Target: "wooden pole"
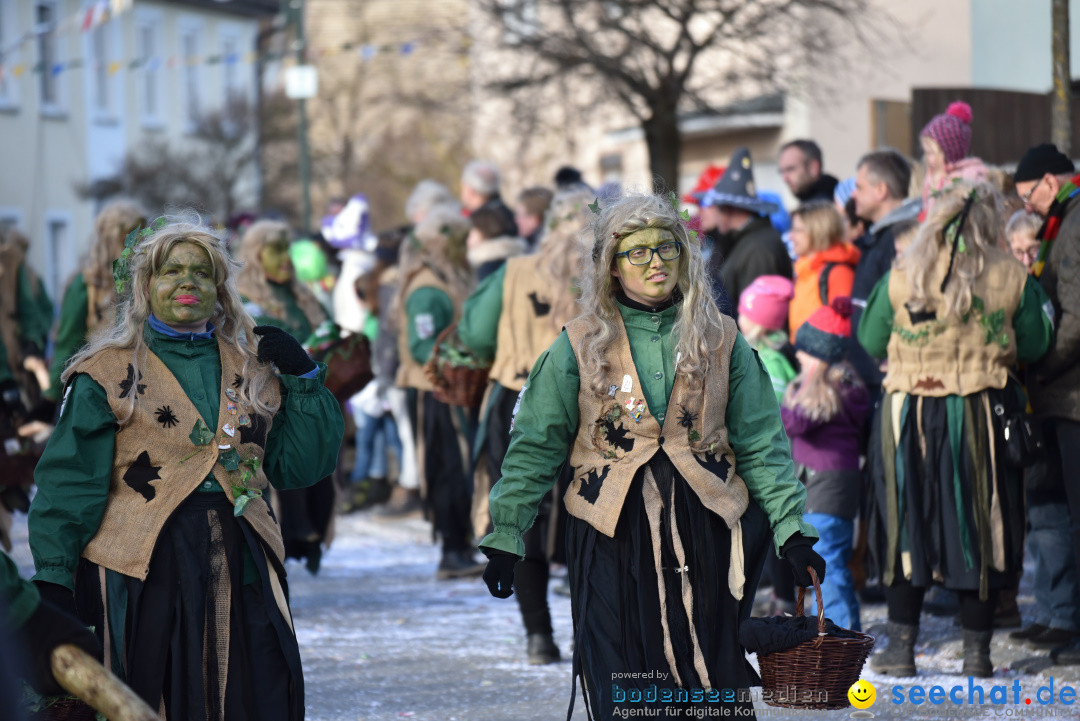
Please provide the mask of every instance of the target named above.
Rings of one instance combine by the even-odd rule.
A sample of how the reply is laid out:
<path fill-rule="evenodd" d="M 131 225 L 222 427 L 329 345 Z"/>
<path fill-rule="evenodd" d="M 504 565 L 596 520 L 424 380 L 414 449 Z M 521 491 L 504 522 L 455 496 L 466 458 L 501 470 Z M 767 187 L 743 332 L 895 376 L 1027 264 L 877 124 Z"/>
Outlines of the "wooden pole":
<path fill-rule="evenodd" d="M 63 688 L 101 713 L 110 721 L 159 721 L 159 715 L 120 680 L 90 656 L 74 645 L 64 644 L 53 649 L 51 659 L 53 674 Z"/>
<path fill-rule="evenodd" d="M 1053 74 L 1053 94 L 1051 110 L 1051 134 L 1053 143 L 1067 156 L 1071 154 L 1072 119 L 1071 114 L 1070 40 L 1069 23 L 1069 0 L 1052 0 L 1052 52 Z"/>

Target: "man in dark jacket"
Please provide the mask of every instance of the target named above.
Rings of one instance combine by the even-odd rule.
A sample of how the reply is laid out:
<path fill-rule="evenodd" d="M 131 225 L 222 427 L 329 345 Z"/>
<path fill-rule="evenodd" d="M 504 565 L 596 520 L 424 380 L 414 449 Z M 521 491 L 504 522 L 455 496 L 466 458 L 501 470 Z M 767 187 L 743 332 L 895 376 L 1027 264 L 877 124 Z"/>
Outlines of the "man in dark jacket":
<path fill-rule="evenodd" d="M 1059 463 L 1071 519 L 1072 543 L 1076 560 L 1080 561 L 1080 407 L 1080 186 L 1080 179 L 1071 160 L 1050 143 L 1030 148 L 1021 159 L 1014 176 L 1017 192 L 1024 201 L 1026 210 L 1037 213 L 1046 219 L 1037 237 L 1043 242 L 1033 271 L 1049 297 L 1052 307 L 1044 310 L 1053 314 L 1056 330 L 1055 342 L 1048 352 L 1028 373 L 1027 387 L 1034 412 L 1045 419 L 1043 430 L 1056 436 L 1057 452 L 1046 460 Z M 1075 645 L 1056 653 L 1055 660 L 1060 664 L 1080 664 L 1080 647 Z"/>
<path fill-rule="evenodd" d="M 766 215 L 776 211 L 775 205 L 757 197 L 753 176 L 752 160 L 748 149 L 739 147 L 732 157 L 727 169 L 714 188 L 702 198 L 702 205 L 709 203 L 717 207 L 717 227 L 721 235 L 709 262 L 710 276 L 719 280 L 729 299 L 730 307 L 720 309 L 735 316 L 740 293 L 758 277 L 764 275 L 779 275 L 790 279 L 793 274 L 792 263 L 780 236 Z"/>
<path fill-rule="evenodd" d="M 821 150 L 817 143 L 808 139 L 797 139 L 784 144 L 780 150 L 778 161 L 781 177 L 792 193 L 802 204 L 815 200 L 833 201 L 833 195 L 838 182 L 835 177 L 823 173 L 823 159 Z"/>
<path fill-rule="evenodd" d="M 890 269 L 896 255 L 895 246 L 896 235 L 918 216 L 922 200 L 915 198 L 905 203 L 911 173 L 908 161 L 896 150 L 884 149 L 865 154 L 858 164 L 854 194 L 857 215 L 872 223 L 868 232 L 854 243 L 862 253 L 856 268 L 852 291 L 852 328 L 857 328 L 868 298 L 875 285 Z M 870 391 L 873 401 L 879 396 L 883 376 L 878 363 L 859 345 L 854 343 L 850 345 L 849 359 Z"/>
<path fill-rule="evenodd" d="M 466 165 L 461 178 L 460 199 L 467 213 L 471 214 L 481 208 L 486 208 L 500 215 L 508 229 L 512 228 L 510 235 L 516 236 L 518 232 L 513 211 L 505 204 L 500 195 L 501 178 L 498 168 L 491 162 L 480 160 L 474 160 Z"/>

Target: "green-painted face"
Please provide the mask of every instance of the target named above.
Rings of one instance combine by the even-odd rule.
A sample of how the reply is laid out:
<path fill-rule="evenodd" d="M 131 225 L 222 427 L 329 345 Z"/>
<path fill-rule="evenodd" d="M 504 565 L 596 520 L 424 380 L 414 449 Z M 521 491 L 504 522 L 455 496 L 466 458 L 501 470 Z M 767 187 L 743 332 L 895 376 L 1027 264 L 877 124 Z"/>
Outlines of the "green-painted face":
<path fill-rule="evenodd" d="M 653 306 L 668 300 L 676 289 L 679 277 L 679 261 L 677 257 L 668 261 L 663 260 L 658 253 L 652 253 L 651 261 L 644 265 L 632 265 L 625 255 L 616 257 L 614 268 L 610 271 L 619 281 L 624 292 L 630 299 L 646 305 Z M 623 252 L 638 248 L 654 248 L 667 242 L 667 237 L 652 229 L 634 233 L 622 239 L 617 252 Z"/>
<path fill-rule="evenodd" d="M 265 244 L 260 252 L 260 259 L 266 276 L 269 280 L 280 283 L 286 283 L 292 278 L 293 270 L 289 250 L 290 244 L 287 235 L 282 235 L 272 238 Z"/>
<path fill-rule="evenodd" d="M 190 242 L 180 242 L 174 246 L 159 271 L 150 278 L 150 297 L 151 309 L 157 318 L 174 329 L 185 332 L 201 332 L 205 330 L 206 322 L 213 313 L 217 298 L 217 292 L 212 264 L 208 254 L 202 247 Z"/>

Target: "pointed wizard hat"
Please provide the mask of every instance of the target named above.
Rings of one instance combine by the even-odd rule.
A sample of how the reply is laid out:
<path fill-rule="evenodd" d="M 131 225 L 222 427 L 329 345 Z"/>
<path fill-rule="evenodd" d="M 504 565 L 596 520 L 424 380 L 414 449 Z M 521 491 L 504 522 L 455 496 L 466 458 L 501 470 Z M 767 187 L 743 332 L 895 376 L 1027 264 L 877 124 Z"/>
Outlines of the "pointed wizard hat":
<path fill-rule="evenodd" d="M 766 215 L 776 212 L 778 208 L 776 204 L 758 197 L 754 181 L 752 160 L 748 148 L 740 147 L 733 154 L 726 170 L 713 188 L 701 200 L 702 205 L 728 206 L 743 209 L 757 214 Z"/>

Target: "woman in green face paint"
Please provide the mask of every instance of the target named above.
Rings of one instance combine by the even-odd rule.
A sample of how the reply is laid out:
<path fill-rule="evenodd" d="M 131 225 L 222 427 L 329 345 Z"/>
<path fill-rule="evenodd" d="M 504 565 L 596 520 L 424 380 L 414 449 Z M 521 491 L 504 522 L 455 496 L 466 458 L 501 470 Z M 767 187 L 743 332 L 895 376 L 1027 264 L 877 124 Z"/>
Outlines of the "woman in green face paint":
<path fill-rule="evenodd" d="M 520 394 L 500 479 L 489 495 L 493 531 L 479 544 L 490 560 L 484 576 L 493 595 L 506 598 L 511 592 L 519 559 L 526 554 L 523 536 L 565 462 L 574 475 L 563 501 L 567 512 L 566 551 L 575 627 L 574 660 L 593 718 L 611 719 L 622 709 L 670 718 L 698 718 L 704 715 L 754 715 L 747 689 L 759 683 L 737 639 L 740 620 L 748 618 L 765 554 L 770 546 L 793 565 L 798 579 L 810 585 L 809 565 L 822 577 L 825 563 L 811 548 L 817 532 L 802 520 L 805 490 L 796 478 L 771 381 L 730 317 L 722 316 L 712 298 L 699 249 L 667 198 L 630 195 L 601 208 L 591 227 L 592 253 L 581 267 L 581 311 L 536 362 Z M 745 690 L 733 700 L 713 691 L 720 688 Z M 675 701 L 683 691 L 690 702 Z"/>
<path fill-rule="evenodd" d="M 97 332 L 64 372 L 66 387 L 58 425 L 34 474 L 39 489 L 29 516 L 30 543 L 38 574 L 33 579 L 42 596 L 94 628 L 112 667 L 151 707 L 164 709 L 166 719 L 225 718 L 303 719 L 303 678 L 285 594 L 281 533 L 264 497 L 270 484 L 279 489 L 306 487 L 333 472 L 344 426 L 336 399 L 321 385 L 325 369 L 313 363 L 295 340 L 274 327 L 258 326 L 244 310 L 234 281 L 239 265 L 229 258 L 220 239 L 202 227 L 175 223 L 146 234 L 118 264 L 117 285 L 122 288 L 116 323 Z"/>

